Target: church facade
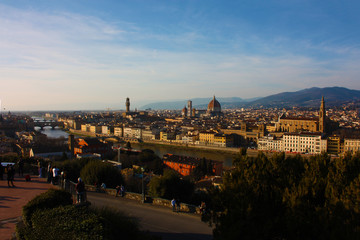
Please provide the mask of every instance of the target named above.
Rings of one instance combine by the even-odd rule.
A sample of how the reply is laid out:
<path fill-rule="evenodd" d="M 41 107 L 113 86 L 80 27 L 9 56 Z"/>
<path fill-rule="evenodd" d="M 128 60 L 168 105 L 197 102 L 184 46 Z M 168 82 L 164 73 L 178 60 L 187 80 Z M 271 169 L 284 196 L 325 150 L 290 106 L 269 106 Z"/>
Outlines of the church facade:
<path fill-rule="evenodd" d="M 324 97 L 322 97 L 319 113 L 319 117 L 317 118 L 303 118 L 291 117 L 281 116 L 278 121 L 276 125 L 276 131 L 281 132 L 302 132 L 300 131 L 316 132 L 325 133 L 326 114 Z"/>

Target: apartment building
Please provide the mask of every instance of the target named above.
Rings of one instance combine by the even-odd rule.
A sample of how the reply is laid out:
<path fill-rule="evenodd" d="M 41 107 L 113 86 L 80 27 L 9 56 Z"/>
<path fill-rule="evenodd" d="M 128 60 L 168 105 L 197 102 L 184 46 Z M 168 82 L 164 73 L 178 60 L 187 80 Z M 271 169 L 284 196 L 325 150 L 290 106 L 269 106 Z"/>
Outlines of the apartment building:
<path fill-rule="evenodd" d="M 345 152 L 349 152 L 353 153 L 360 152 L 360 139 L 352 139 L 346 138 L 348 139 L 344 139 L 344 150 Z"/>
<path fill-rule="evenodd" d="M 283 135 L 283 147 L 285 152 L 310 153 L 313 154 L 319 154 L 322 152 L 321 145 L 321 133 L 287 133 Z"/>

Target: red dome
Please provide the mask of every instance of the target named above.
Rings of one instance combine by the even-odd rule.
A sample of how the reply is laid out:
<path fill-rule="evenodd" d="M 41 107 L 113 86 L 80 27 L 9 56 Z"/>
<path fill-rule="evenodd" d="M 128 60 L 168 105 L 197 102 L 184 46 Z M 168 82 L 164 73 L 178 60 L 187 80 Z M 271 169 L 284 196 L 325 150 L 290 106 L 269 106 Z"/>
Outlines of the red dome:
<path fill-rule="evenodd" d="M 221 107 L 220 103 L 216 100 L 215 95 L 212 100 L 209 102 L 208 107 L 208 111 L 212 111 L 219 112 L 221 111 Z"/>

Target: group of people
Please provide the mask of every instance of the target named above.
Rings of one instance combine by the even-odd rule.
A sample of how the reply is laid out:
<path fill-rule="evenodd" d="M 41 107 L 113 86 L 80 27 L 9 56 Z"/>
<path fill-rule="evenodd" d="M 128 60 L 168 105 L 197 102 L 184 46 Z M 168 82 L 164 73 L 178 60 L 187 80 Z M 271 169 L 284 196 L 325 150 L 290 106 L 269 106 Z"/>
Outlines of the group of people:
<path fill-rule="evenodd" d="M 65 171 L 62 171 L 58 168 L 56 166 L 52 167 L 50 162 L 47 167 L 47 182 L 49 183 L 53 183 L 51 184 L 55 185 L 62 183 L 66 178 L 66 174 Z"/>
<path fill-rule="evenodd" d="M 15 164 L 13 163 L 0 163 L 0 180 L 4 180 L 4 174 L 6 173 L 7 175 L 8 187 L 15 187 L 14 183 L 15 173 Z M 17 163 L 16 163 L 19 175 L 19 176 L 23 176 L 24 159 L 19 159 Z"/>

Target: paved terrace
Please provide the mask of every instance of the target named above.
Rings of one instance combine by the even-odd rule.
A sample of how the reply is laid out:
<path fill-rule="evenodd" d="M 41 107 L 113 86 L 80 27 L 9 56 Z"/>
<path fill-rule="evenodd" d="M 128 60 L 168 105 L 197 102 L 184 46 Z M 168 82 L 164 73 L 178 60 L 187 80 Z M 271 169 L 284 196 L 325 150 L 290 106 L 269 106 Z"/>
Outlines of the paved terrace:
<path fill-rule="evenodd" d="M 18 219 L 22 214 L 22 208 L 25 204 L 36 196 L 46 191 L 53 186 L 51 184 L 47 183 L 45 178 L 39 178 L 36 176 L 31 176 L 32 181 L 27 183 L 23 177 L 19 177 L 16 172 L 15 180 L 14 183 L 15 187 L 8 187 L 6 178 L 6 174 L 4 174 L 4 180 L 0 180 L 0 239 L 5 240 L 11 239 L 15 231 L 15 226 Z"/>
<path fill-rule="evenodd" d="M 200 217 L 197 214 L 177 213 L 172 212 L 171 208 L 162 206 L 156 206 L 149 204 L 142 204 L 138 201 L 119 197 L 115 198 L 113 196 L 103 193 L 88 192 L 88 200 L 96 207 L 110 207 L 122 211 L 127 214 L 138 219 L 142 229 L 148 231 L 152 234 L 162 236 L 163 240 L 180 240 L 184 239 L 193 240 L 208 240 L 212 239 L 212 229 L 206 224 L 200 221 Z M 7 180 L 0 180 L 0 240 L 10 240 L 14 235 L 16 224 L 22 214 L 22 207 L 29 201 L 41 193 L 46 191 L 50 188 L 57 187 L 47 183 L 45 178 L 40 178 L 32 176 L 32 182 L 25 182 L 25 178 L 16 176 L 14 183 L 15 187 L 8 187 Z"/>

